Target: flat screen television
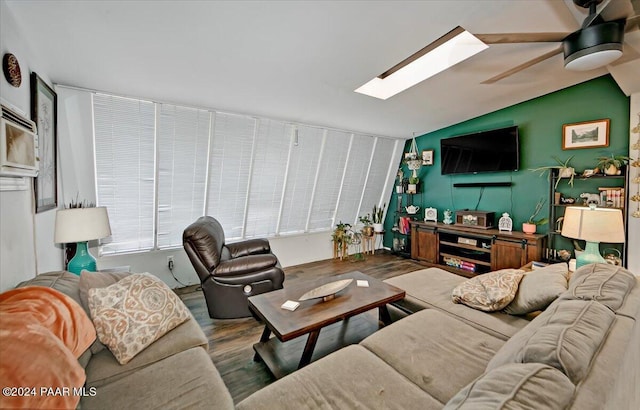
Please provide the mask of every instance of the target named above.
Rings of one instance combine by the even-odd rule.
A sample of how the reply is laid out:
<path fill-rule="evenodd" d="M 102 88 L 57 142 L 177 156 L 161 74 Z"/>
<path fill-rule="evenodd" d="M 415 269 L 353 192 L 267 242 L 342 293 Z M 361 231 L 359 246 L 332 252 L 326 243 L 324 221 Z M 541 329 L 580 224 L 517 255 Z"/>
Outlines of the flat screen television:
<path fill-rule="evenodd" d="M 519 139 L 517 126 L 496 129 L 442 139 L 440 152 L 441 158 L 441 171 L 443 175 L 508 171 L 515 171 L 519 169 Z"/>

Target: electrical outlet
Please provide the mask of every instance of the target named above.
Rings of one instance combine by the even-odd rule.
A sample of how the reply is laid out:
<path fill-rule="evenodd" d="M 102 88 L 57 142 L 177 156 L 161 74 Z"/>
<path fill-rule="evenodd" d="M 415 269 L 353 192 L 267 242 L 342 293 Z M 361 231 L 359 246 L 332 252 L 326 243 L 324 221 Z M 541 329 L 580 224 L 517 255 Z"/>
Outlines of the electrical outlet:
<path fill-rule="evenodd" d="M 167 256 L 167 265 L 169 269 L 173 269 L 174 263 L 174 258 L 172 254 L 171 256 Z"/>

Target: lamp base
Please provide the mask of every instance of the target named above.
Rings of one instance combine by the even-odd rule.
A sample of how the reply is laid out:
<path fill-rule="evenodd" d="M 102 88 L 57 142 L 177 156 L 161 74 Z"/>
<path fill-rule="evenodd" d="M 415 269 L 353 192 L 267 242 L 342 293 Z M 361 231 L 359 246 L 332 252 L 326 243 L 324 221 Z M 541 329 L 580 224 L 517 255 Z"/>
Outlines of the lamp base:
<path fill-rule="evenodd" d="M 89 253 L 88 248 L 88 242 L 79 242 L 77 243 L 75 256 L 69 261 L 67 270 L 79 276 L 83 269 L 84 270 L 91 271 L 96 271 L 96 259 Z"/>
<path fill-rule="evenodd" d="M 595 263 L 606 263 L 606 262 L 599 252 L 599 243 L 595 242 L 586 242 L 585 251 L 576 258 L 576 269 L 588 264 Z"/>

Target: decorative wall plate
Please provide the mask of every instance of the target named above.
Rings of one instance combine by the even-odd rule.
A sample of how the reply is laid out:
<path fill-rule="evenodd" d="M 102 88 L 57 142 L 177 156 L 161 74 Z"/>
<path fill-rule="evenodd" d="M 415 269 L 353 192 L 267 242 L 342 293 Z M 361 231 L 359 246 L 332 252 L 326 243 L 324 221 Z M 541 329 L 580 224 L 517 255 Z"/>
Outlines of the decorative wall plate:
<path fill-rule="evenodd" d="M 301 296 L 298 300 L 303 301 L 318 298 L 323 298 L 324 302 L 335 298 L 335 294 L 349 286 L 354 279 L 345 279 L 326 284 L 307 292 Z"/>
<path fill-rule="evenodd" d="M 3 72 L 8 83 L 14 87 L 20 87 L 22 78 L 21 76 L 21 72 L 18 60 L 14 55 L 10 53 L 5 53 L 3 59 Z"/>

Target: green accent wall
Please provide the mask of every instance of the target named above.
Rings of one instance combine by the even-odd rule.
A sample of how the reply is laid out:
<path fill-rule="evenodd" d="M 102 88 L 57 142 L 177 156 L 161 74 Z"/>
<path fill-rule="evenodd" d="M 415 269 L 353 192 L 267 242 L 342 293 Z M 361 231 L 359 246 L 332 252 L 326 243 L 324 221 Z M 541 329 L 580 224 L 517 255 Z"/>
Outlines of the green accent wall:
<path fill-rule="evenodd" d="M 508 212 L 512 217 L 515 230 L 521 231 L 521 225 L 531 214 L 538 199 L 544 197 L 546 201 L 544 210 L 539 217 L 548 216 L 549 184 L 546 173 L 542 176 L 530 169 L 555 164 L 554 156 L 564 160 L 573 155 L 571 163 L 578 172 L 595 167 L 597 157 L 610 154 L 629 155 L 629 99 L 620 89 L 609 74 L 559 91 L 426 134 L 416 138 L 419 151 L 434 148 L 434 166 L 422 166 L 419 172 L 421 194 L 414 196 L 414 202 L 423 207 L 433 207 L 438 209 L 438 220 L 442 221 L 444 210 L 476 209 L 496 212 L 496 222 L 503 212 Z M 442 175 L 440 169 L 440 139 L 497 128 L 512 126 L 519 126 L 520 146 L 520 170 L 512 172 L 454 175 Z M 562 150 L 562 125 L 593 120 L 607 118 L 611 119 L 609 145 L 605 148 Z M 396 216 L 397 197 L 394 189 L 389 202 L 390 206 L 385 223 L 385 246 L 392 247 L 394 234 L 390 233 Z M 480 199 L 481 188 L 454 188 L 453 183 L 512 182 L 512 187 L 486 187 Z M 546 233 L 550 225 L 538 226 L 538 232 Z M 405 178 L 411 172 L 402 164 Z M 405 153 L 409 148 L 410 139 L 405 146 Z M 581 192 L 571 191 L 572 196 Z M 425 217 L 421 208 L 420 217 Z M 597 192 L 597 186 L 590 191 Z M 403 163 L 399 157 L 399 166 Z"/>

